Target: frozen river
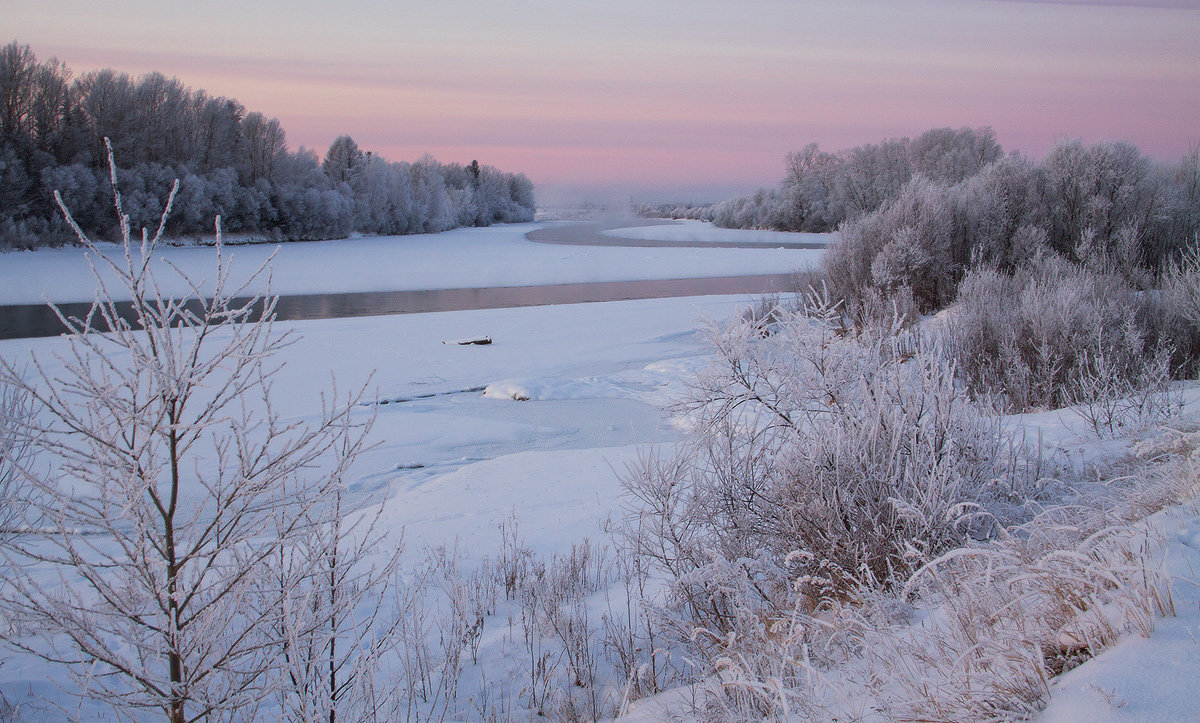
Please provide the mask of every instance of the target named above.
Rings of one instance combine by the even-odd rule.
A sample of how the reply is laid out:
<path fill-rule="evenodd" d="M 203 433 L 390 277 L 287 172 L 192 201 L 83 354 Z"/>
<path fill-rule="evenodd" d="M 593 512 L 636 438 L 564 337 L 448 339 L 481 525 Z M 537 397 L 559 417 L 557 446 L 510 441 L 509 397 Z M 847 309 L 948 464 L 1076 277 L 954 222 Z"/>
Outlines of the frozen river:
<path fill-rule="evenodd" d="M 564 304 L 715 295 L 791 292 L 796 287 L 792 273 L 770 273 L 664 279 L 649 279 L 543 284 L 365 291 L 338 291 L 280 295 L 275 312 L 279 320 L 333 319 L 400 314 L 524 307 Z M 525 235 L 529 240 L 550 244 L 612 246 L 646 246 L 662 248 L 718 248 L 709 240 L 680 240 L 660 241 L 614 236 L 600 233 L 613 228 L 627 228 L 639 222 L 626 220 L 616 224 L 558 224 L 534 230 Z M 64 327 L 46 303 L 0 305 L 0 339 L 32 338 L 58 335 Z M 59 303 L 59 309 L 69 317 L 84 318 L 91 306 L 88 302 Z M 730 241 L 728 248 L 763 248 L 763 243 Z M 791 248 L 817 249 L 824 246 L 807 240 Z M 131 313 L 128 303 L 118 303 L 119 312 L 128 319 Z"/>

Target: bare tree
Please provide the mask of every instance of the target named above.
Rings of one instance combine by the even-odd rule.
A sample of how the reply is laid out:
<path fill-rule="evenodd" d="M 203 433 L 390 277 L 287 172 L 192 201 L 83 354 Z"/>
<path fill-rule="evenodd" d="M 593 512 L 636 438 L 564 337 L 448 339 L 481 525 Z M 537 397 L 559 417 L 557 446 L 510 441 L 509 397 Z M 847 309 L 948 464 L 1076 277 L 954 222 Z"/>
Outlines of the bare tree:
<path fill-rule="evenodd" d="M 167 298 L 159 287 L 151 261 L 175 196 L 173 190 L 154 237 L 133 244 L 117 185 L 110 145 L 109 158 L 115 203 L 125 244 L 123 258 L 112 260 L 94 248 L 59 199 L 64 215 L 91 253 L 101 291 L 85 319 L 58 315 L 68 332 L 67 351 L 51 360 L 34 357 L 27 377 L 10 361 L 0 361 L 0 381 L 28 396 L 34 409 L 19 432 L 53 468 L 49 475 L 26 475 L 41 522 L 40 534 L 21 537 L 9 555 L 21 571 L 0 594 L 8 616 L 0 636 L 9 646 L 68 667 L 83 695 L 112 705 L 120 716 L 158 709 L 172 722 L 253 717 L 273 686 L 270 671 L 282 644 L 280 618 L 291 605 L 290 592 L 312 573 L 312 566 L 293 565 L 280 585 L 274 560 L 312 535 L 319 504 L 334 495 L 347 468 L 361 450 L 369 423 L 351 415 L 360 395 L 323 397 L 321 412 L 313 423 L 285 422 L 271 406 L 272 378 L 280 367 L 274 357 L 290 340 L 273 329 L 274 299 L 230 284 L 230 264 L 221 252 L 219 216 L 216 278 L 204 294 L 202 281 L 186 277 L 190 300 Z M 114 300 L 128 295 L 128 308 Z"/>

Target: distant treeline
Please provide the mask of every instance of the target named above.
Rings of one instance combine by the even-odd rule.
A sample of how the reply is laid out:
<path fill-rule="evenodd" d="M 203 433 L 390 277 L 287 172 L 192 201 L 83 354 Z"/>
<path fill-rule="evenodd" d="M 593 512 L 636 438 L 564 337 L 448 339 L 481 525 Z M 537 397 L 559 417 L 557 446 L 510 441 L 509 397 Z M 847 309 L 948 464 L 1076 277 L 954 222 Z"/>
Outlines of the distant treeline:
<path fill-rule="evenodd" d="M 433 232 L 458 227 L 531 220 L 534 208 L 533 184 L 522 174 L 505 173 L 474 161 L 466 165 L 440 163 L 427 156 L 413 163 L 391 162 L 360 148 L 346 135 L 335 140 L 322 159 L 310 149 L 289 150 L 279 121 L 245 109 L 238 101 L 194 90 L 157 72 L 135 78 L 106 69 L 77 76 L 55 59 L 40 63 L 30 47 L 14 42 L 0 49 L 0 248 L 26 248 L 66 242 L 75 238 L 63 224 L 52 194 L 57 188 L 84 230 L 101 238 L 114 237 L 116 225 L 103 138 L 110 137 L 118 166 L 120 191 L 134 228 L 156 223 L 175 178 L 181 182 L 167 233 L 174 236 L 210 233 L 218 213 L 226 230 L 284 240 L 339 238 L 351 233 L 394 234 Z"/>
<path fill-rule="evenodd" d="M 991 128 L 931 129 L 914 139 L 900 138 L 829 153 L 812 144 L 785 157 L 785 175 L 778 189 L 763 189 L 752 195 L 710 205 L 649 206 L 636 209 L 645 216 L 703 219 L 721 227 L 826 232 L 898 204 L 927 219 L 936 205 L 947 225 L 963 230 L 970 225 L 973 242 L 954 244 L 959 255 L 970 253 L 975 246 L 988 255 L 1011 253 L 1016 231 L 1024 226 L 1039 231 L 1053 250 L 1070 255 L 1081 245 L 1134 244 L 1146 263 L 1154 264 L 1190 242 L 1200 228 L 1200 168 L 1196 149 L 1175 165 L 1153 162 L 1132 144 L 1120 142 L 1086 146 L 1077 141 L 1059 142 L 1039 164 L 1016 154 L 1004 154 Z M 920 226 L 919 219 L 897 220 L 900 226 Z M 892 216 L 905 215 L 899 206 Z"/>

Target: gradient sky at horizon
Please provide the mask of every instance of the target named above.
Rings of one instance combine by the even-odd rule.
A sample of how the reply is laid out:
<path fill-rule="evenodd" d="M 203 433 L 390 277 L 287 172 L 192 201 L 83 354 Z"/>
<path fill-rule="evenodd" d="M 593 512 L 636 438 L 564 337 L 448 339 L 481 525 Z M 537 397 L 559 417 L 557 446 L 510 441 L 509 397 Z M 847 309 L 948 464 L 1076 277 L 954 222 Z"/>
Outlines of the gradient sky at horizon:
<path fill-rule="evenodd" d="M 506 2 L 340 0 L 336 3 L 270 0 L 178 3 L 167 0 L 9 0 L 0 25 L 0 42 L 28 42 L 41 60 L 55 55 L 78 74 L 106 66 L 136 75 L 153 69 L 281 120 L 291 145 L 323 149 L 342 132 L 392 160 L 411 160 L 427 152 L 444 161 L 479 161 L 531 176 L 544 202 L 610 195 L 666 200 L 713 200 L 778 181 L 784 154 L 813 141 L 830 151 L 943 126 L 993 126 L 1003 147 L 1041 156 L 1057 139 L 1130 140 L 1152 155 L 1174 160 L 1200 140 L 1200 0 L 865 0 L 851 3 L 774 0 L 574 3 L 533 0 Z"/>

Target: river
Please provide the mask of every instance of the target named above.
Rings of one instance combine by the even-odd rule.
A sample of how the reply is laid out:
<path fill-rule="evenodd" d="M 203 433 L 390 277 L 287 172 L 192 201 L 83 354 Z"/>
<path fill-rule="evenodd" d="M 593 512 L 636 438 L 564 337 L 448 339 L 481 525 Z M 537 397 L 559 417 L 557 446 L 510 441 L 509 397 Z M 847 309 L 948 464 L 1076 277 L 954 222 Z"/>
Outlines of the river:
<path fill-rule="evenodd" d="M 779 274 L 631 281 L 595 282 L 513 287 L 493 287 L 287 295 L 278 297 L 275 317 L 283 321 L 518 307 L 707 295 L 785 293 L 794 290 L 796 285 L 793 274 Z M 600 235 L 601 230 L 635 225 L 636 221 L 623 220 L 618 223 L 585 223 L 554 225 L 528 232 L 527 239 L 541 243 L 683 247 L 726 247 L 763 248 L 763 244 L 745 244 L 737 242 L 659 242 Z M 44 304 L 25 305 L 0 305 L 0 339 L 8 339 L 56 336 L 65 330 L 53 309 Z M 66 317 L 85 318 L 91 307 L 90 303 L 75 302 L 57 305 Z M 127 302 L 117 302 L 117 313 L 131 321 L 131 305 Z M 795 248 L 820 248 L 808 242 Z M 776 248 L 788 244 L 770 244 Z"/>

